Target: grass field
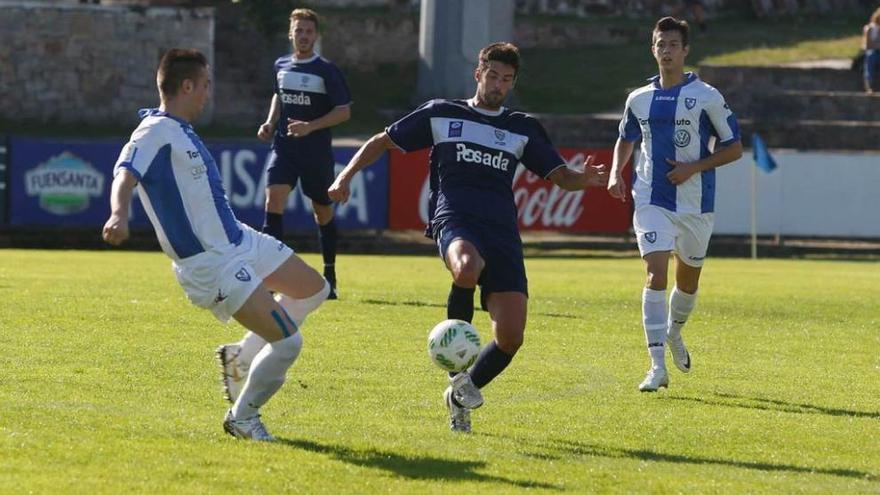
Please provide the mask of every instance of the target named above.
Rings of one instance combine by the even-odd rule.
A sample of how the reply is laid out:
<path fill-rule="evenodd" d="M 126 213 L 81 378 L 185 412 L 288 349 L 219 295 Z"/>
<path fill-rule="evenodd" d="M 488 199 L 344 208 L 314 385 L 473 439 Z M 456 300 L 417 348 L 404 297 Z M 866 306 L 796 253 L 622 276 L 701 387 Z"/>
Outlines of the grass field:
<path fill-rule="evenodd" d="M 427 329 L 443 318 L 448 276 L 434 257 L 340 257 L 341 301 L 329 302 L 304 326 L 305 347 L 281 392 L 264 409 L 264 420 L 280 441 L 274 444 L 248 444 L 224 435 L 220 426 L 225 409 L 212 356 L 216 345 L 239 338 L 237 326 L 221 327 L 208 312 L 191 307 L 176 284 L 166 258 L 159 253 L 2 250 L 0 264 L 0 493 L 517 493 L 528 487 L 534 493 L 638 492 L 669 493 L 880 493 L 880 321 L 878 265 L 866 262 L 712 259 L 707 265 L 698 308 L 685 331 L 695 366 L 688 377 L 672 370 L 670 390 L 640 395 L 635 389 L 648 365 L 639 315 L 642 268 L 638 259 L 536 258 L 527 260 L 532 296 L 526 344 L 507 372 L 485 389 L 486 405 L 474 413 L 474 435 L 462 436 L 448 432 L 441 397 L 446 378 L 425 356 Z M 485 340 L 489 338 L 486 313 L 478 312 L 475 322 Z"/>

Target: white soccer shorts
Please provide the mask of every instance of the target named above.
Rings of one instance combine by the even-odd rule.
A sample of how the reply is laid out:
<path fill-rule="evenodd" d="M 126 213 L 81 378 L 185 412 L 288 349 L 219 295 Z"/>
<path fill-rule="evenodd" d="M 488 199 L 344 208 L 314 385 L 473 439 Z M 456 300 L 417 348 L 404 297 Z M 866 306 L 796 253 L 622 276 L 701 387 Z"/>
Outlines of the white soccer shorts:
<path fill-rule="evenodd" d="M 171 264 L 179 283 L 190 301 L 197 306 L 210 310 L 216 318 L 225 324 L 239 310 L 262 281 L 273 272 L 293 254 L 292 249 L 276 239 L 242 224 L 243 234 L 242 242 L 238 245 L 228 244 Z"/>
<path fill-rule="evenodd" d="M 634 214 L 633 223 L 640 253 L 642 257 L 653 252 L 662 251 L 674 251 L 683 262 L 692 267 L 701 267 L 706 255 L 714 224 L 714 213 L 690 214 L 679 214 L 655 205 L 646 205 L 637 208 Z"/>

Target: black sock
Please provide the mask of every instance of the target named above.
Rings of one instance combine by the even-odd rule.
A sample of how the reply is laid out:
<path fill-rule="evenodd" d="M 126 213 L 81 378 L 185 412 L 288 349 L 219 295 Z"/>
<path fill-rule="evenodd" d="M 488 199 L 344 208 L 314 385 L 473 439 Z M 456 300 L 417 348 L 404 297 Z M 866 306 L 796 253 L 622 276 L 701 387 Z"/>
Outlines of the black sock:
<path fill-rule="evenodd" d="M 453 283 L 450 290 L 447 303 L 447 318 L 462 320 L 470 323 L 472 321 L 474 312 L 474 298 L 475 288 L 462 288 Z"/>
<path fill-rule="evenodd" d="M 262 232 L 270 235 L 283 242 L 283 214 L 279 213 L 273 213 L 266 211 L 264 223 L 262 228 Z"/>
<path fill-rule="evenodd" d="M 334 266 L 335 264 L 337 248 L 337 228 L 335 223 L 335 219 L 331 219 L 331 221 L 324 225 L 319 225 L 319 241 L 325 267 L 326 266 Z"/>
<path fill-rule="evenodd" d="M 472 381 L 476 387 L 481 388 L 488 384 L 506 368 L 512 360 L 513 356 L 507 354 L 499 348 L 494 340 L 484 347 L 476 361 L 469 371 Z"/>

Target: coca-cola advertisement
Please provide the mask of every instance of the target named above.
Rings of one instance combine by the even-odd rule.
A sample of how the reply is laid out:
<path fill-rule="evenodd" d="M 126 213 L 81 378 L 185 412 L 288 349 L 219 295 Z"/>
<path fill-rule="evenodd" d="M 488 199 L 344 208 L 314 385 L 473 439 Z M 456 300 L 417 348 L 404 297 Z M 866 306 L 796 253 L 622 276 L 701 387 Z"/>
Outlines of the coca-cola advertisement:
<path fill-rule="evenodd" d="M 624 233 L 630 228 L 632 207 L 629 196 L 626 203 L 611 197 L 604 188 L 591 188 L 574 192 L 564 191 L 519 165 L 514 180 L 514 195 L 518 210 L 519 225 L 521 230 L 545 230 L 587 233 Z M 390 159 L 389 228 L 395 230 L 424 229 L 428 215 L 428 149 L 410 153 L 392 150 Z M 560 152 L 571 167 L 582 167 L 587 155 L 595 155 L 594 164 L 606 164 L 610 170 L 613 151 L 608 149 L 561 148 Z M 631 181 L 631 173 L 623 173 L 627 182 Z"/>

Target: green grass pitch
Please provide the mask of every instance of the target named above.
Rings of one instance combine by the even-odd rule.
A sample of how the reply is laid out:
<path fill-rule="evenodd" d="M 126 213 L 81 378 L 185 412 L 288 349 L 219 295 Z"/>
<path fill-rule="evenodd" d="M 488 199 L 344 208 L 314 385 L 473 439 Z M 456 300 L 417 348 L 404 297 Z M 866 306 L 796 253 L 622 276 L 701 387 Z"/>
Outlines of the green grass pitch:
<path fill-rule="evenodd" d="M 695 364 L 690 376 L 671 369 L 670 390 L 644 395 L 635 390 L 648 365 L 640 319 L 641 262 L 634 258 L 529 258 L 530 318 L 524 347 L 506 372 L 484 390 L 486 405 L 473 413 L 474 435 L 462 436 L 448 432 L 441 396 L 446 377 L 426 356 L 427 331 L 444 316 L 449 277 L 436 257 L 339 256 L 341 300 L 328 302 L 304 325 L 305 348 L 281 392 L 264 408 L 264 421 L 279 443 L 251 444 L 227 437 L 220 428 L 225 409 L 213 356 L 216 345 L 240 338 L 238 325 L 222 326 L 207 312 L 191 306 L 176 283 L 166 258 L 160 253 L 2 250 L 0 264 L 0 493 L 359 493 L 596 493 L 879 493 L 880 487 L 880 271 L 876 262 L 709 259 L 696 310 L 684 332 Z M 485 342 L 491 337 L 487 314 L 479 311 L 474 322 Z M 319 257 L 305 256 L 315 266 Z"/>

